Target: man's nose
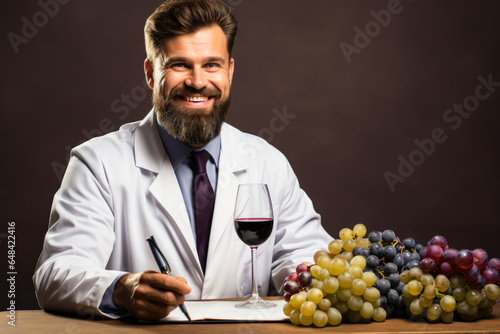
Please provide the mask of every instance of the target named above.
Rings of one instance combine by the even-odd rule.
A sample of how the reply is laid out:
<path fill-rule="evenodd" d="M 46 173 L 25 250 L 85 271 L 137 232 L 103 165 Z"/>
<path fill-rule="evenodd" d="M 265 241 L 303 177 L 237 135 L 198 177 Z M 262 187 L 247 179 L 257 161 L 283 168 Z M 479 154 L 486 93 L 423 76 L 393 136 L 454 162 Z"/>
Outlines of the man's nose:
<path fill-rule="evenodd" d="M 191 70 L 190 75 L 186 78 L 185 83 L 186 85 L 194 88 L 198 90 L 199 90 L 207 86 L 207 80 L 205 75 L 202 69 L 200 68 L 196 68 L 196 67 Z"/>

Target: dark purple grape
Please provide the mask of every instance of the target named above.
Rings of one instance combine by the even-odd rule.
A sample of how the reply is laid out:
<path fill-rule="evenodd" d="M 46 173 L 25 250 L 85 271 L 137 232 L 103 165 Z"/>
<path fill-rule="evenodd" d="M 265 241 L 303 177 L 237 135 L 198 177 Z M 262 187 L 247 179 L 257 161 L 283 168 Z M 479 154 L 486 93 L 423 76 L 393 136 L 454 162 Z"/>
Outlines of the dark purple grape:
<path fill-rule="evenodd" d="M 388 278 L 387 278 L 390 283 L 392 288 L 394 288 L 398 286 L 400 282 L 400 278 L 399 274 L 395 273 L 393 273 L 389 275 Z"/>
<path fill-rule="evenodd" d="M 379 258 L 375 255 L 371 255 L 366 258 L 366 260 L 367 266 L 371 268 L 376 268 L 379 264 Z"/>
<path fill-rule="evenodd" d="M 382 234 L 382 240 L 387 243 L 392 243 L 396 238 L 396 236 L 393 230 L 387 229 Z"/>
<path fill-rule="evenodd" d="M 384 255 L 386 262 L 388 261 L 392 261 L 392 260 L 397 253 L 395 246 L 391 245 L 387 245 L 389 246 L 384 247 Z"/>
<path fill-rule="evenodd" d="M 397 273 L 397 265 L 392 262 L 389 262 L 385 264 L 384 270 L 384 274 L 387 276 L 391 275 L 392 274 Z"/>
<path fill-rule="evenodd" d="M 303 264 L 299 264 L 296 268 L 296 273 L 298 274 L 304 271 L 307 271 L 308 270 L 307 265 Z"/>
<path fill-rule="evenodd" d="M 380 279 L 375 283 L 375 287 L 380 291 L 380 294 L 385 294 L 390 290 L 391 286 L 390 282 L 386 279 Z"/>
<path fill-rule="evenodd" d="M 427 247 L 426 257 L 433 259 L 436 263 L 438 263 L 442 260 L 443 254 L 443 250 L 440 246 L 436 245 L 431 245 Z"/>
<path fill-rule="evenodd" d="M 384 249 L 382 245 L 378 243 L 374 243 L 370 245 L 370 253 L 373 255 L 377 256 L 378 258 L 382 258 L 384 253 Z"/>
<path fill-rule="evenodd" d="M 474 263 L 481 269 L 485 268 L 488 262 L 488 256 L 487 252 L 483 249 L 477 248 L 479 249 L 475 249 L 472 251 L 474 258 Z"/>
<path fill-rule="evenodd" d="M 422 244 L 418 243 L 415 245 L 415 250 L 418 254 L 420 251 L 424 246 Z"/>
<path fill-rule="evenodd" d="M 421 257 L 420 256 L 418 252 L 414 252 L 416 253 L 412 253 L 412 260 L 417 261 L 419 261 Z"/>
<path fill-rule="evenodd" d="M 430 272 L 436 269 L 437 266 L 435 261 L 433 259 L 426 257 L 428 258 L 423 258 L 420 262 L 420 267 L 423 271 L 428 272 Z"/>
<path fill-rule="evenodd" d="M 372 231 L 371 233 L 370 231 L 368 238 L 371 243 L 378 243 L 382 238 L 382 232 L 378 231 Z"/>
<path fill-rule="evenodd" d="M 441 273 L 447 277 L 449 278 L 455 274 L 456 272 L 453 266 L 448 262 L 442 262 L 440 265 Z"/>
<path fill-rule="evenodd" d="M 413 249 L 411 248 L 415 247 L 415 240 L 413 238 L 409 237 L 409 238 L 404 239 L 402 243 L 405 248 L 408 249 Z"/>
<path fill-rule="evenodd" d="M 474 264 L 468 269 L 463 271 L 463 275 L 468 282 L 474 282 L 478 280 L 478 276 L 480 276 L 480 270 L 478 266 Z"/>
<path fill-rule="evenodd" d="M 300 273 L 298 277 L 299 278 L 299 282 L 302 288 L 303 287 L 309 286 L 310 282 L 311 284 L 312 277 L 311 273 L 307 271 L 304 271 Z"/>
<path fill-rule="evenodd" d="M 412 259 L 413 257 L 413 253 L 412 253 L 408 251 L 404 251 L 401 255 L 401 257 L 404 261 L 404 265 L 405 264 L 409 263 Z"/>
<path fill-rule="evenodd" d="M 480 275 L 476 278 L 478 279 L 474 282 L 468 282 L 468 285 L 473 289 L 475 289 L 479 291 L 483 289 L 485 285 L 485 278 Z"/>
<path fill-rule="evenodd" d="M 465 269 L 469 269 L 474 263 L 474 257 L 471 251 L 466 249 L 463 249 L 458 252 L 457 259 L 457 264 L 460 268 Z"/>
<path fill-rule="evenodd" d="M 299 292 L 300 290 L 300 288 L 299 283 L 289 280 L 284 285 L 284 291 L 292 295 Z"/>
<path fill-rule="evenodd" d="M 291 272 L 288 277 L 288 280 L 298 282 L 298 273 L 296 272 Z"/>
<path fill-rule="evenodd" d="M 285 302 L 289 302 L 291 297 L 291 294 L 287 293 L 284 293 L 283 298 Z"/>
<path fill-rule="evenodd" d="M 439 246 L 443 251 L 448 244 L 447 241 L 443 236 L 437 235 L 436 235 L 428 242 L 428 246 L 433 245 Z"/>
<path fill-rule="evenodd" d="M 457 250 L 453 248 L 449 248 L 443 252 L 443 261 L 452 264 L 456 264 L 457 262 L 458 250 Z"/>
<path fill-rule="evenodd" d="M 500 259 L 496 258 L 493 258 L 489 260 L 488 265 L 489 268 L 493 268 L 496 269 L 500 274 Z"/>
<path fill-rule="evenodd" d="M 396 304 L 398 300 L 399 296 L 398 292 L 396 290 L 392 289 L 390 289 L 387 294 L 387 303 L 390 304 Z"/>
<path fill-rule="evenodd" d="M 485 279 L 485 283 L 488 284 L 496 284 L 499 282 L 500 278 L 500 276 L 498 272 L 495 268 L 491 267 L 492 268 L 488 268 L 483 272 L 483 276 Z"/>
<path fill-rule="evenodd" d="M 405 263 L 403 258 L 402 255 L 398 254 L 393 258 L 392 262 L 397 266 L 399 272 Z"/>
<path fill-rule="evenodd" d="M 422 247 L 419 252 L 420 258 L 422 259 L 427 257 L 427 248 L 429 247 Z"/>

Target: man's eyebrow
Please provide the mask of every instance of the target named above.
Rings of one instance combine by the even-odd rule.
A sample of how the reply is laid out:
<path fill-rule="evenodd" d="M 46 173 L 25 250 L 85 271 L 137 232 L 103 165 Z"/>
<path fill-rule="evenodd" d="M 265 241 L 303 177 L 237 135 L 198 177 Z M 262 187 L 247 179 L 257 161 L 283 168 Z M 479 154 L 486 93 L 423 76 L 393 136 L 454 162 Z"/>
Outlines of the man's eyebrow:
<path fill-rule="evenodd" d="M 188 58 L 184 57 L 171 57 L 166 59 L 165 63 L 162 65 L 167 68 L 169 64 L 180 62 L 184 63 L 188 63 L 190 62 Z M 207 57 L 204 61 L 205 63 L 214 62 L 218 62 L 222 64 L 223 66 L 226 62 L 223 57 L 215 56 L 211 56 L 213 57 Z"/>

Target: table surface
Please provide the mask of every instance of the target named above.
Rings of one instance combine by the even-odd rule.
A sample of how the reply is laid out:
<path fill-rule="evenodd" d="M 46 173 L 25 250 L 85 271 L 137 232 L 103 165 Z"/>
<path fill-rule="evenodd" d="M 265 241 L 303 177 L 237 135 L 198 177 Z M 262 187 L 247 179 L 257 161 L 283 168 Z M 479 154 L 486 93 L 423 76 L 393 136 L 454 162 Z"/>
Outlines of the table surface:
<path fill-rule="evenodd" d="M 57 333 L 72 334 L 95 333 L 154 333 L 158 332 L 193 333 L 208 333 L 212 334 L 223 333 L 238 333 L 242 334 L 263 333 L 277 333 L 281 332 L 292 333 L 322 333 L 326 332 L 345 333 L 403 333 L 407 334 L 414 333 L 500 333 L 500 305 L 496 305 L 491 318 L 472 322 L 455 321 L 450 324 L 439 323 L 431 324 L 425 321 L 413 322 L 406 319 L 388 319 L 384 322 L 372 322 L 365 324 L 342 324 L 338 326 L 329 326 L 322 328 L 296 326 L 288 322 L 250 323 L 246 322 L 226 323 L 198 323 L 194 324 L 184 323 L 140 323 L 131 318 L 117 319 L 119 320 L 79 318 L 75 316 L 51 313 L 40 310 L 16 310 L 16 315 L 15 327 L 8 325 L 8 311 L 0 312 L 1 323 L 0 328 L 0 333 Z"/>

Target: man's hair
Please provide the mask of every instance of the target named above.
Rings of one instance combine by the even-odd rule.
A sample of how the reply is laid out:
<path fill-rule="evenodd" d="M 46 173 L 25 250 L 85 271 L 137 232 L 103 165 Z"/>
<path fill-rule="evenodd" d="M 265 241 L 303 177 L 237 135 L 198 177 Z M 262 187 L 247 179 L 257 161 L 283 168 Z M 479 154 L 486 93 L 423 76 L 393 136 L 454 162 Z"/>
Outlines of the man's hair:
<path fill-rule="evenodd" d="M 226 38 L 229 56 L 231 57 L 232 51 L 237 30 L 237 22 L 227 6 L 220 0 L 167 0 L 157 8 L 153 14 L 147 19 L 144 30 L 147 58 L 152 61 L 162 54 L 165 40 L 172 37 L 192 33 L 204 28 L 214 25 L 218 25 L 222 30 Z"/>

